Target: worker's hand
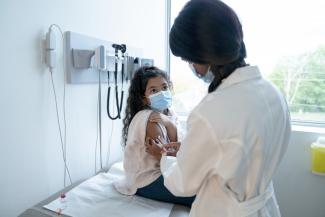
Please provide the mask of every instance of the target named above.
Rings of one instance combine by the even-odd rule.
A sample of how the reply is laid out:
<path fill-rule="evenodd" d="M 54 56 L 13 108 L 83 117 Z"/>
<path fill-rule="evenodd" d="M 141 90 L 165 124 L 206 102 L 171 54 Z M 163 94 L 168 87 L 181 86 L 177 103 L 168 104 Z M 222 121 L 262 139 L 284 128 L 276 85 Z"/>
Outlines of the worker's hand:
<path fill-rule="evenodd" d="M 167 152 L 167 156 L 176 156 L 176 155 L 179 150 L 181 143 L 179 142 L 172 142 L 167 144 L 166 145 L 165 143 L 164 148 Z"/>
<path fill-rule="evenodd" d="M 147 136 L 145 144 L 146 148 L 146 152 L 155 157 L 159 160 L 161 159 L 161 156 L 163 152 L 167 152 L 166 151 L 164 148 L 163 143 L 160 138 L 153 139 L 148 137 Z"/>

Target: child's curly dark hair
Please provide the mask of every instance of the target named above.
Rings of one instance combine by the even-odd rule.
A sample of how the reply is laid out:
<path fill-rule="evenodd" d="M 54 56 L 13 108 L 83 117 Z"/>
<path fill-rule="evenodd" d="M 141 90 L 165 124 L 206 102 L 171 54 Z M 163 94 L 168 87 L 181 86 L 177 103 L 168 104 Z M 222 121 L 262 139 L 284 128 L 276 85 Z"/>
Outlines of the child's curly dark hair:
<path fill-rule="evenodd" d="M 126 146 L 126 144 L 128 133 L 129 126 L 134 116 L 140 111 L 146 109 L 150 109 L 150 107 L 144 104 L 144 98 L 147 84 L 149 79 L 160 76 L 164 78 L 171 87 L 171 83 L 167 73 L 154 66 L 149 67 L 145 66 L 139 68 L 135 73 L 131 81 L 128 94 L 127 105 L 125 109 L 125 117 L 123 120 L 123 124 L 124 124 L 122 132 L 122 146 Z"/>

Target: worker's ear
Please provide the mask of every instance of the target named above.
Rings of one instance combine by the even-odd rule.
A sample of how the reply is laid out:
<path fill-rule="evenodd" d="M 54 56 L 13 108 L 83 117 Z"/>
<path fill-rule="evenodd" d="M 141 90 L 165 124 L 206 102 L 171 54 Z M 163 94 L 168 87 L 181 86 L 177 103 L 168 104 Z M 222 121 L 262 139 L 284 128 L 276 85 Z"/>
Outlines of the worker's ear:
<path fill-rule="evenodd" d="M 203 64 L 193 63 L 193 66 L 198 74 L 202 76 L 203 76 L 208 72 L 210 65 L 206 64 Z"/>
<path fill-rule="evenodd" d="M 149 98 L 148 98 L 145 96 L 144 95 L 142 100 L 144 105 L 146 105 L 150 106 L 151 103 L 150 102 Z"/>

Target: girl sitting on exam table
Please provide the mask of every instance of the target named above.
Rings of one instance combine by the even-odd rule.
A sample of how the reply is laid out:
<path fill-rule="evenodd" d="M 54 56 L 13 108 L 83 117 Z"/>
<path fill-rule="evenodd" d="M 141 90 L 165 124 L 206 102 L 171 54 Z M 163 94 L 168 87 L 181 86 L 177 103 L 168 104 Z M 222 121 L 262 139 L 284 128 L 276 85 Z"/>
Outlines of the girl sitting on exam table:
<path fill-rule="evenodd" d="M 122 135 L 125 148 L 123 165 L 125 171 L 125 175 L 124 179 L 115 182 L 114 185 L 119 192 L 126 195 L 137 195 L 156 200 L 184 205 L 190 207 L 196 197 L 177 197 L 170 193 L 164 185 L 163 177 L 160 170 L 160 159 L 154 157 L 146 152 L 146 148 L 145 143 L 147 138 L 159 138 L 163 143 L 177 142 L 179 135 L 176 124 L 176 117 L 174 113 L 170 108 L 172 103 L 172 96 L 170 91 L 171 83 L 166 73 L 156 67 L 149 67 L 145 66 L 138 69 L 135 73 L 130 85 L 125 113 L 125 117 L 123 121 L 124 125 Z"/>

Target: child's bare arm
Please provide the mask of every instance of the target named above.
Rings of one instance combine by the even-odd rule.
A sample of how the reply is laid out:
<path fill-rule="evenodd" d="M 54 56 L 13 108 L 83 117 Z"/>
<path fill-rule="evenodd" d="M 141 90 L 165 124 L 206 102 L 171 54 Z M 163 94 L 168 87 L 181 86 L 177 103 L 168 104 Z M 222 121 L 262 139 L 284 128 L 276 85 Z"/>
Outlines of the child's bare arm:
<path fill-rule="evenodd" d="M 168 137 L 170 142 L 177 142 L 178 140 L 177 132 L 177 128 L 175 124 L 165 115 L 160 113 L 154 112 L 150 115 L 149 120 L 148 124 L 149 123 L 153 123 L 155 124 L 160 123 L 166 128 L 167 134 Z M 154 137 L 152 138 L 157 138 L 155 137 Z M 159 127 L 158 125 L 157 127 Z"/>
<path fill-rule="evenodd" d="M 153 122 L 149 122 L 149 120 L 147 124 L 146 134 L 146 138 L 156 139 L 157 138 L 161 138 L 162 142 L 167 143 L 167 138 L 165 138 L 163 133 L 161 129 L 158 125 L 158 123 Z"/>

